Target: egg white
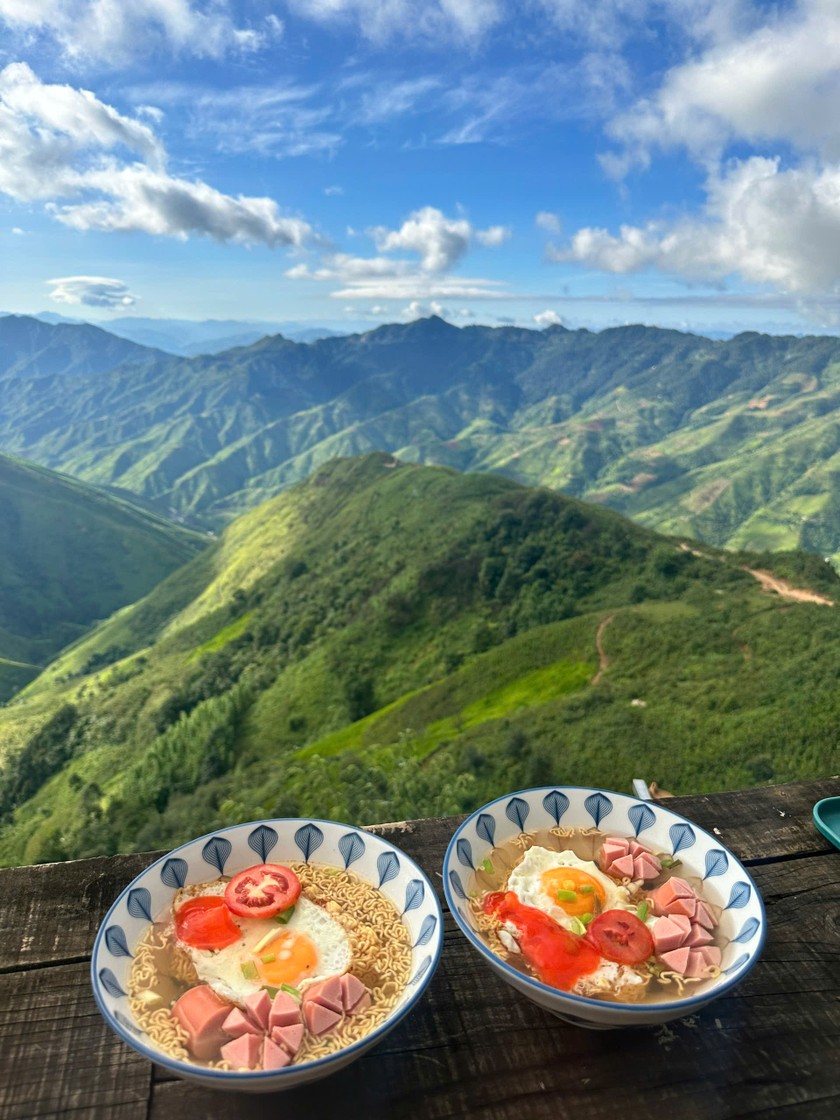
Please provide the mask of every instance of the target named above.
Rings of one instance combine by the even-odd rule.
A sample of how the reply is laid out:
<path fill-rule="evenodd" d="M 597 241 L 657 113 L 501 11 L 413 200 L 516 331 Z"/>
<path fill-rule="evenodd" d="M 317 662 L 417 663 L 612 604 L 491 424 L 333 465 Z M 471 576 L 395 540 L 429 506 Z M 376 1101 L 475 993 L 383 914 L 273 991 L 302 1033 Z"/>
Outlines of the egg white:
<path fill-rule="evenodd" d="M 522 859 L 511 872 L 508 880 L 507 889 L 515 894 L 521 903 L 541 910 L 564 928 L 571 929 L 577 920 L 565 912 L 543 888 L 541 877 L 545 871 L 561 868 L 574 868 L 587 874 L 603 886 L 605 894 L 604 909 L 633 909 L 628 891 L 602 872 L 594 862 L 582 860 L 571 850 L 557 851 L 538 846 L 534 846 L 527 850 Z"/>
<path fill-rule="evenodd" d="M 259 976 L 248 980 L 242 973 L 242 963 L 254 960 L 254 950 L 269 932 L 286 931 L 302 934 L 309 938 L 316 950 L 318 961 L 314 972 L 295 986 L 303 990 L 311 984 L 331 976 L 341 974 L 349 969 L 352 952 L 347 934 L 341 925 L 320 906 L 301 896 L 297 901 L 293 915 L 286 925 L 281 926 L 272 919 L 257 919 L 231 915 L 241 931 L 241 940 L 219 950 L 199 950 L 178 940 L 179 947 L 188 954 L 200 979 L 224 998 L 240 1003 L 248 996 L 266 986 L 266 981 Z M 173 902 L 174 913 L 190 898 L 211 895 L 223 895 L 227 883 L 219 880 L 208 883 L 195 884 L 178 892 Z M 260 951 L 267 954 L 274 950 L 276 943 Z"/>

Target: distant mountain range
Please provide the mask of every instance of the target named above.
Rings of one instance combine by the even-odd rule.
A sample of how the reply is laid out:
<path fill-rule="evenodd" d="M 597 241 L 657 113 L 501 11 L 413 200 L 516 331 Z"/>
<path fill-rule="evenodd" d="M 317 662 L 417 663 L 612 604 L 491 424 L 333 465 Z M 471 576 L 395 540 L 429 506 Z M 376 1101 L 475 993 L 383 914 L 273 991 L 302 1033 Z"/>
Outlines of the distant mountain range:
<path fill-rule="evenodd" d="M 0 703 L 33 678 L 53 657 L 89 630 L 92 625 L 145 595 L 165 577 L 198 553 L 207 543 L 207 538 L 184 530 L 128 502 L 51 471 L 0 454 Z"/>
<path fill-rule="evenodd" d="M 110 319 L 103 326 L 110 333 L 148 347 L 156 348 L 180 356 L 191 356 L 217 352 L 235 347 L 249 345 L 266 336 L 280 334 L 295 341 L 308 342 L 350 332 L 319 325 L 314 325 L 292 320 L 271 321 L 205 320 L 201 321 L 124 316 Z M 51 312 L 44 312 L 34 316 L 42 321 L 54 324 L 80 322 Z"/>
<path fill-rule="evenodd" d="M 721 789 L 835 773 L 838 761 L 840 635 L 834 607 L 789 602 L 764 592 L 745 567 L 768 567 L 837 601 L 840 577 L 815 555 L 734 556 L 664 538 L 604 509 L 495 476 L 408 465 L 380 453 L 335 462 L 229 525 L 220 538 L 137 602 L 114 615 L 61 654 L 32 684 L 0 710 L 0 864 L 166 847 L 227 824 L 266 816 L 311 814 L 361 823 L 470 810 L 504 791 L 549 782 L 629 788 L 632 777 L 645 776 L 676 792 Z"/>
<path fill-rule="evenodd" d="M 496 472 L 608 505 L 645 525 L 727 547 L 777 550 L 800 547 L 840 560 L 840 341 L 832 337 L 780 337 L 746 333 L 725 341 L 640 326 L 601 331 L 472 327 L 458 329 L 436 318 L 303 344 L 276 335 L 220 354 L 184 359 L 141 348 L 118 354 L 128 344 L 93 328 L 11 317 L 0 320 L 0 449 L 91 482 L 133 493 L 171 517 L 217 528 L 334 458 L 381 449 L 409 461 Z"/>

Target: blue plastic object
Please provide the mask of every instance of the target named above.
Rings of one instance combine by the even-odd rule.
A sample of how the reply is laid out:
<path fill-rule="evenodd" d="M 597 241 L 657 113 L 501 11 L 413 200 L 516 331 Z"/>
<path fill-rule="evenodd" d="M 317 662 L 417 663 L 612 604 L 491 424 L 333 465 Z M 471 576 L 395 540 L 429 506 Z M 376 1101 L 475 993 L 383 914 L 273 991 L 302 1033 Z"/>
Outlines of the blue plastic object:
<path fill-rule="evenodd" d="M 840 796 L 832 796 L 818 801 L 813 808 L 813 816 L 816 827 L 831 843 L 840 849 Z"/>

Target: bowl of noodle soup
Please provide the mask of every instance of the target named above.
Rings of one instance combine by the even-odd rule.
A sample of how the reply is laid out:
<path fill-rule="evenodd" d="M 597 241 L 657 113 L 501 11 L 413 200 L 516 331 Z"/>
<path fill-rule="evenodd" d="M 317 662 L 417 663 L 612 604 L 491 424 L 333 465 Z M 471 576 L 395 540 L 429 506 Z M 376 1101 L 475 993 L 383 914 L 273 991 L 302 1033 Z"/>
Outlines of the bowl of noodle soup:
<path fill-rule="evenodd" d="M 659 803 L 601 789 L 565 786 L 530 789 L 505 795 L 475 811 L 454 832 L 446 852 L 443 869 L 445 898 L 459 929 L 494 972 L 525 997 L 569 1023 L 592 1028 L 651 1025 L 690 1015 L 730 990 L 746 976 L 759 957 L 765 939 L 766 919 L 762 899 L 750 874 L 719 838 Z"/>
<path fill-rule="evenodd" d="M 275 1091 L 317 1080 L 349 1064 L 375 1045 L 413 1009 L 435 972 L 442 946 L 442 915 L 435 891 L 423 871 L 401 850 L 381 837 L 349 825 L 324 820 L 286 819 L 251 822 L 217 830 L 169 852 L 150 865 L 125 888 L 105 916 L 93 946 L 91 977 L 95 1000 L 108 1025 L 129 1046 L 176 1075 L 214 1087 L 255 1092 Z M 224 904 L 229 883 L 277 865 L 300 884 L 300 895 L 287 911 L 270 919 L 232 915 Z M 236 930 L 222 947 L 182 942 L 189 908 L 213 903 L 212 920 L 220 913 Z M 235 1051 L 207 1050 L 210 1028 L 202 1033 L 179 1010 L 189 1002 L 213 1010 L 215 1037 L 236 1042 Z M 292 1021 L 292 1036 L 283 1030 Z"/>

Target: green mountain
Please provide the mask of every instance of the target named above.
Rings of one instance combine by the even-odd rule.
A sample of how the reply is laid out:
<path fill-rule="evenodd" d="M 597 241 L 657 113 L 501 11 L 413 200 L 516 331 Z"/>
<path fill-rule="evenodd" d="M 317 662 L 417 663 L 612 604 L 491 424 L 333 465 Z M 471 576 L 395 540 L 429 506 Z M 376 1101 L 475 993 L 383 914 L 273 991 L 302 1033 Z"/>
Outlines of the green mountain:
<path fill-rule="evenodd" d="M 87 631 L 91 625 L 146 594 L 167 575 L 193 557 L 207 542 L 207 538 L 164 521 L 128 502 L 51 471 L 0 454 L 0 701 L 5 700 L 17 689 L 34 678 L 57 653 Z"/>
<path fill-rule="evenodd" d="M 807 549 L 840 560 L 840 341 L 830 337 L 773 337 L 750 333 L 723 341 L 640 326 L 601 331 L 472 327 L 459 329 L 435 318 L 304 344 L 276 336 L 216 355 L 185 359 L 143 351 L 126 365 L 103 359 L 98 369 L 48 377 L 17 362 L 15 376 L 0 379 L 0 448 L 100 485 L 131 491 L 167 514 L 217 527 L 303 478 L 329 459 L 383 449 L 408 461 L 499 473 L 610 506 L 647 526 L 733 549 Z M 8 322 L 0 318 L 0 355 Z M 63 324 L 62 331 L 95 330 Z M 59 329 L 37 322 L 39 332 Z"/>
<path fill-rule="evenodd" d="M 141 362 L 146 359 L 164 356 L 162 351 L 135 343 L 88 324 L 74 324 L 66 323 L 48 324 L 34 317 L 18 315 L 1 315 L 0 320 L 0 382 L 13 378 L 73 378 L 86 375 L 98 375 L 122 363 Z"/>
<path fill-rule="evenodd" d="M 496 476 L 405 464 L 379 453 L 328 464 L 308 479 L 234 521 L 215 542 L 132 606 L 117 613 L 63 654 L 0 713 L 5 773 L 0 789 L 0 862 L 17 863 L 168 845 L 237 820 L 304 813 L 360 822 L 459 812 L 506 791 L 541 782 L 596 783 L 624 789 L 639 775 L 680 793 L 823 775 L 838 765 L 840 635 L 831 606 L 787 601 L 763 591 L 749 569 L 767 568 L 833 599 L 840 597 L 840 577 L 816 555 L 736 556 L 662 537 L 602 508 Z"/>

